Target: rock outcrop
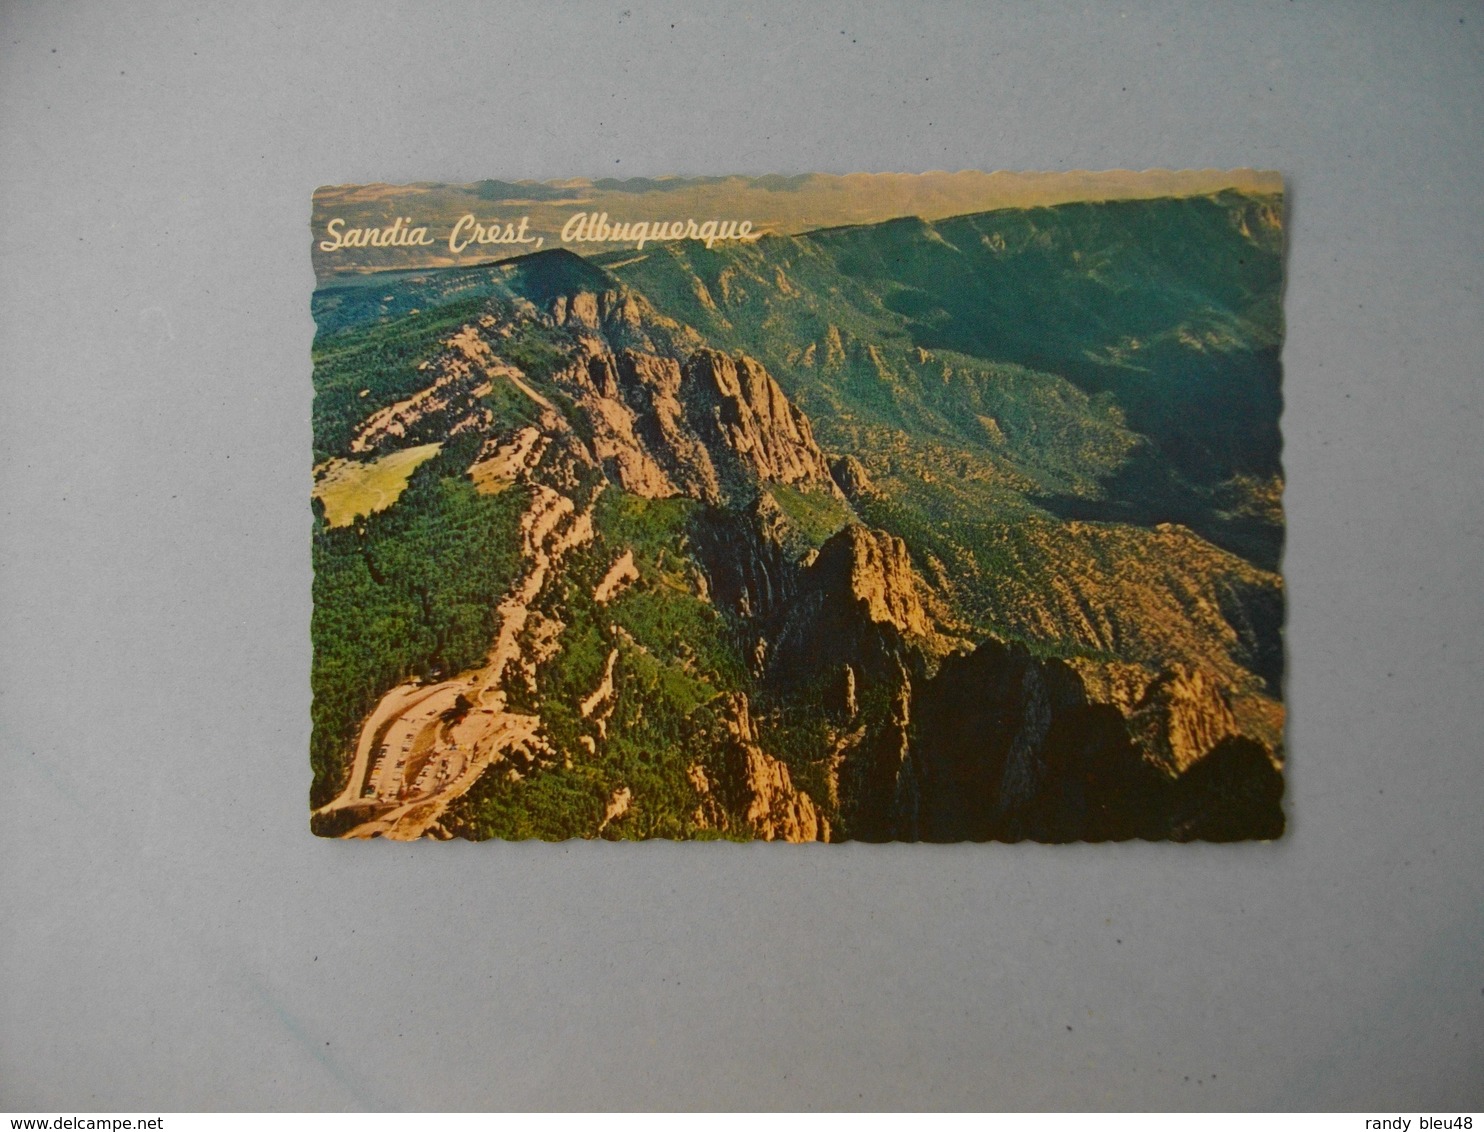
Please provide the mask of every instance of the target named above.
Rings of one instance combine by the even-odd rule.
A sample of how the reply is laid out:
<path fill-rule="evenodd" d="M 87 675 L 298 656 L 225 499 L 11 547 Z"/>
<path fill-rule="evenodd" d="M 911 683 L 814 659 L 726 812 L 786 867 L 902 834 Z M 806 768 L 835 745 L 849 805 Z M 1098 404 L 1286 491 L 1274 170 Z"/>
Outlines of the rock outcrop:
<path fill-rule="evenodd" d="M 429 384 L 412 396 L 374 412 L 356 430 L 349 443 L 350 452 L 360 455 L 441 440 L 467 432 L 487 430 L 495 424 L 493 414 L 480 399 L 491 391 L 496 382 L 521 379 L 520 371 L 495 353 L 484 333 L 495 321 L 487 317 L 485 327 L 473 322 L 452 335 L 435 358 L 421 364 Z"/>
<path fill-rule="evenodd" d="M 1286 823 L 1282 805 L 1284 789 L 1283 774 L 1264 745 L 1246 737 L 1230 736 L 1222 740 L 1172 784 L 1169 791 L 1169 835 L 1176 840 L 1237 841 L 1251 839 L 1275 839 L 1283 835 Z"/>
<path fill-rule="evenodd" d="M 788 522 L 771 495 L 762 494 L 746 507 L 732 511 L 709 511 L 694 525 L 693 546 L 706 574 L 708 591 L 714 603 L 737 616 L 766 624 L 792 600 L 797 590 L 800 567 L 788 550 Z"/>
<path fill-rule="evenodd" d="M 925 637 L 933 631 L 923 603 L 919 582 L 904 540 L 887 533 L 852 523 L 826 542 L 810 569 L 811 582 L 821 591 L 840 594 L 864 607 L 864 615 L 874 622 L 891 624 L 906 636 Z"/>
<path fill-rule="evenodd" d="M 1281 774 L 1266 745 L 1242 735 L 1214 677 L 1178 665 L 1153 678 L 1134 707 L 1095 700 L 1077 667 L 1060 660 L 1035 658 L 1022 646 L 988 642 L 970 654 L 948 657 L 933 678 L 923 680 L 916 701 L 913 765 L 919 791 L 919 835 L 926 840 L 1097 840 L 1130 838 L 1225 839 L 1278 836 L 1283 830 Z"/>
<path fill-rule="evenodd" d="M 1177 663 L 1153 680 L 1128 718 L 1129 732 L 1149 758 L 1172 776 L 1181 774 L 1216 747 L 1224 739 L 1238 734 L 1238 726 L 1219 682 L 1205 671 Z"/>
<path fill-rule="evenodd" d="M 894 678 L 907 641 L 933 652 L 941 651 L 942 641 L 928 615 L 923 596 L 924 588 L 912 565 L 905 543 L 892 535 L 853 523 L 829 538 L 810 564 L 799 571 L 794 596 L 779 614 L 770 653 L 769 670 L 773 679 L 785 683 L 850 664 L 868 681 Z"/>
<path fill-rule="evenodd" d="M 633 797 L 632 792 L 628 786 L 621 786 L 614 791 L 605 805 L 604 817 L 597 830 L 600 835 L 611 823 L 622 819 L 629 811 Z"/>
<path fill-rule="evenodd" d="M 711 349 L 696 352 L 686 365 L 683 392 L 689 422 L 716 459 L 723 479 L 760 479 L 786 484 L 805 484 L 836 491 L 825 458 L 815 442 L 807 417 L 792 404 L 761 363 L 744 355 L 735 359 Z"/>
<path fill-rule="evenodd" d="M 937 841 L 1034 838 L 1042 841 L 1163 836 L 1168 778 L 1148 763 L 1130 740 L 1121 714 L 1111 705 L 1090 703 L 1080 676 L 1063 661 L 1035 659 L 1023 646 L 989 642 L 969 654 L 947 658 L 934 678 L 924 682 L 918 699 L 916 756 L 923 815 L 921 837 Z"/>
<path fill-rule="evenodd" d="M 884 710 L 867 713 L 862 725 L 843 740 L 832 759 L 833 797 L 842 821 L 852 839 L 876 841 L 920 839 L 920 792 L 912 742 L 913 687 L 907 670 L 899 661 L 894 675 L 876 685 L 887 701 Z"/>
<path fill-rule="evenodd" d="M 855 500 L 874 494 L 875 488 L 863 464 L 857 457 L 847 454 L 833 460 L 830 465 L 831 474 L 835 482 L 848 499 Z"/>
<path fill-rule="evenodd" d="M 579 706 L 582 719 L 591 718 L 598 729 L 600 737 L 606 737 L 606 721 L 612 709 L 611 702 L 615 694 L 614 679 L 614 669 L 619 656 L 619 649 L 613 648 L 609 652 L 599 684 L 591 694 L 581 701 Z"/>
<path fill-rule="evenodd" d="M 626 348 L 613 352 L 592 352 L 557 377 L 558 383 L 569 389 L 591 423 L 593 455 L 613 479 L 627 490 L 652 498 L 682 494 L 714 504 L 740 503 L 753 496 L 760 481 L 805 485 L 838 493 L 806 417 L 789 400 L 761 363 L 747 357 L 733 358 L 712 350 L 698 350 L 684 359 Z"/>
<path fill-rule="evenodd" d="M 623 286 L 610 275 L 584 263 L 578 271 L 583 277 L 579 280 L 553 279 L 539 297 L 551 323 L 568 331 L 590 352 L 607 352 L 629 349 L 654 354 L 683 356 L 705 344 L 694 330 L 661 314 L 642 296 Z"/>
<path fill-rule="evenodd" d="M 573 391 L 577 404 L 590 421 L 592 453 L 609 477 L 626 490 L 652 499 L 682 494 L 715 501 L 720 498 L 720 483 L 710 455 L 686 425 L 679 393 L 682 375 L 678 360 L 624 349 L 618 353 L 595 353 L 559 377 L 562 384 Z"/>
<path fill-rule="evenodd" d="M 699 797 L 694 820 L 704 828 L 729 829 L 728 813 L 734 814 L 757 839 L 796 842 L 829 841 L 831 828 L 808 793 L 796 787 L 786 764 L 761 750 L 747 697 L 739 693 L 726 696 L 720 707 L 721 724 L 711 739 L 715 750 L 714 777 L 698 764 L 689 769 L 689 778 Z"/>
<path fill-rule="evenodd" d="M 593 598 L 595 603 L 601 605 L 611 600 L 628 584 L 639 579 L 640 575 L 635 563 L 632 549 L 628 549 L 616 559 L 595 588 Z"/>

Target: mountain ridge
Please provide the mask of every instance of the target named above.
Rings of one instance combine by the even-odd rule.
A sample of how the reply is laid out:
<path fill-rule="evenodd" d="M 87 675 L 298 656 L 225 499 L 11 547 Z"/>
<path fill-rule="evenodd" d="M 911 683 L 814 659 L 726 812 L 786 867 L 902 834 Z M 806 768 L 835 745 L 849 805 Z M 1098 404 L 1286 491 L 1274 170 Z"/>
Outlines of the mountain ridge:
<path fill-rule="evenodd" d="M 439 438 L 440 454 L 413 473 L 409 493 L 444 483 L 454 496 L 523 508 L 515 589 L 500 603 L 490 656 L 462 674 L 403 672 L 378 694 L 408 734 L 406 752 L 361 747 L 357 769 L 337 762 L 351 736 L 328 729 L 335 688 L 329 648 L 316 647 L 316 829 L 359 836 L 678 836 L 974 839 L 1274 836 L 1281 828 L 1281 579 L 1263 563 L 1212 543 L 1234 474 L 1188 479 L 1221 460 L 1210 444 L 1166 430 L 1146 402 L 1172 398 L 1170 359 L 1206 358 L 1261 419 L 1277 324 L 1264 331 L 1263 264 L 1207 293 L 1173 269 L 1147 278 L 1146 318 L 1162 337 L 1149 386 L 1088 378 L 1128 368 L 1104 339 L 1129 299 L 1085 319 L 1089 344 L 1054 337 L 1050 357 L 1072 376 L 1026 365 L 1023 334 L 963 341 L 976 355 L 921 344 L 922 328 L 991 318 L 992 281 L 971 295 L 933 265 L 962 251 L 927 222 L 910 220 L 738 248 L 685 248 L 591 262 L 556 248 L 477 272 L 409 273 L 399 298 L 363 302 L 336 290 L 318 304 L 316 451 L 342 462 Z M 1002 231 L 983 219 L 959 218 L 950 234 L 978 239 L 973 276 L 1024 244 L 1017 282 L 1059 296 L 1071 254 L 1113 257 L 1088 286 L 1123 285 L 1150 207 L 1058 214 L 1060 226 Z M 1048 501 L 1111 505 L 1106 493 L 1141 458 L 1179 487 L 1193 526 L 1163 519 L 1158 499 L 1141 523 L 1065 518 Z M 1272 213 L 1215 199 L 1165 216 L 1170 228 L 1228 226 L 1225 246 L 1275 258 L 1282 246 Z M 316 531 L 316 608 L 341 601 L 320 588 L 321 566 L 367 553 L 402 503 L 346 532 Z M 999 696 L 1003 757 L 948 717 L 962 681 Z M 434 678 L 448 718 L 417 715 Z M 1259 450 L 1241 476 L 1282 474 Z M 1216 311 L 1204 337 L 1186 333 L 1203 311 Z M 371 311 L 390 302 L 408 312 L 386 323 Z M 1253 299 L 1244 316 L 1210 296 Z M 376 368 L 394 343 L 408 360 Z M 1260 449 L 1261 420 L 1239 442 Z M 1227 813 L 1221 794 L 1248 800 Z"/>

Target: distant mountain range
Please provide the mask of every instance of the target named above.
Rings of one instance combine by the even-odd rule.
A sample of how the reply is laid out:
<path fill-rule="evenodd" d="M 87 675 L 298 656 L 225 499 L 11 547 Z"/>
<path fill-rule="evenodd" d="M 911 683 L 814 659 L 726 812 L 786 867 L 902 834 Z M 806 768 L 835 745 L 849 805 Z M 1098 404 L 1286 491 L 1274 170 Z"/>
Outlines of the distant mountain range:
<path fill-rule="evenodd" d="M 1281 180 L 1275 174 L 1253 170 L 1122 171 L 873 173 L 561 180 L 548 182 L 487 180 L 466 184 L 432 183 L 325 186 L 315 192 L 311 228 L 314 266 L 322 284 L 337 274 L 405 268 L 467 265 L 526 254 L 537 249 L 518 245 L 471 245 L 455 255 L 446 238 L 461 217 L 471 214 L 483 224 L 529 221 L 531 233 L 545 237 L 542 251 L 559 247 L 562 225 L 576 212 L 608 212 L 614 219 L 638 222 L 714 218 L 752 221 L 755 232 L 788 236 L 832 226 L 877 222 L 884 217 L 917 216 L 930 220 L 1006 208 L 1024 208 L 1070 202 L 1196 196 L 1231 190 L 1267 197 L 1282 194 Z M 330 221 L 339 217 L 347 228 L 381 228 L 404 216 L 428 229 L 429 243 L 417 246 L 371 247 L 327 253 L 320 248 Z M 617 243 L 610 248 L 586 246 L 571 249 L 587 253 L 621 248 Z"/>
<path fill-rule="evenodd" d="M 315 830 L 326 835 L 925 840 L 1276 837 L 1283 829 L 1280 389 L 1282 214 L 1278 195 L 1227 188 L 1221 192 L 891 219 L 713 246 L 681 240 L 583 258 L 558 248 L 487 265 L 377 273 L 325 285 L 315 294 Z M 501 201 L 532 188 L 486 181 L 476 191 Z M 706 186 L 659 184 L 645 192 L 695 193 Z"/>

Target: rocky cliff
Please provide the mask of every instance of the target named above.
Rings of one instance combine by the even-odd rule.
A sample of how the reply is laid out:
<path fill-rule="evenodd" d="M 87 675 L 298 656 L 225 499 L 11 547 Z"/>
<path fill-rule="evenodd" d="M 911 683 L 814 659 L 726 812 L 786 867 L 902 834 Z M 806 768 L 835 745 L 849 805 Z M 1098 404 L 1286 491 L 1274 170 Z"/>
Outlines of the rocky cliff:
<path fill-rule="evenodd" d="M 625 489 L 648 497 L 687 496 L 715 504 L 741 504 L 756 495 L 759 482 L 808 485 L 837 493 L 825 459 L 816 444 L 806 418 L 788 400 L 761 364 L 747 357 L 732 358 L 706 349 L 678 358 L 625 349 L 592 353 L 554 378 L 558 386 L 571 393 L 591 424 L 593 454 L 609 475 Z"/>
<path fill-rule="evenodd" d="M 506 595 L 439 599 L 418 573 L 407 587 L 410 627 L 376 628 L 408 653 L 423 648 L 440 683 L 402 676 L 362 718 L 335 804 L 374 833 L 486 836 L 723 836 L 772 840 L 1232 838 L 1282 832 L 1281 579 L 1183 524 L 1058 519 L 1036 485 L 1098 492 L 1132 445 L 1121 414 L 1056 377 L 962 363 L 872 332 L 862 317 L 799 318 L 797 350 L 774 350 L 765 334 L 742 350 L 722 317 L 761 285 L 737 273 L 694 278 L 711 302 L 704 335 L 607 271 L 562 252 L 489 269 L 490 299 L 417 357 L 394 394 L 369 398 L 334 454 L 353 461 L 436 440 L 441 491 L 514 508 L 513 587 Z M 486 511 L 471 506 L 456 519 L 418 530 L 424 557 L 346 546 L 347 577 L 363 562 L 379 585 L 389 569 L 438 570 Z M 480 669 L 455 675 L 436 667 L 450 638 L 476 630 L 494 635 Z M 810 264 L 781 263 L 761 277 L 781 303 L 828 292 L 828 280 L 805 281 Z M 463 696 L 458 725 L 427 714 L 425 695 Z M 396 504 L 357 537 L 406 522 Z M 386 735 L 406 732 L 406 750 L 388 750 Z"/>
<path fill-rule="evenodd" d="M 710 775 L 702 764 L 692 764 L 687 774 L 698 795 L 694 819 L 699 828 L 731 831 L 734 820 L 760 840 L 801 842 L 830 840 L 830 824 L 807 793 L 795 787 L 787 765 L 762 750 L 746 695 L 730 695 L 717 705 L 722 723 L 708 735 Z"/>

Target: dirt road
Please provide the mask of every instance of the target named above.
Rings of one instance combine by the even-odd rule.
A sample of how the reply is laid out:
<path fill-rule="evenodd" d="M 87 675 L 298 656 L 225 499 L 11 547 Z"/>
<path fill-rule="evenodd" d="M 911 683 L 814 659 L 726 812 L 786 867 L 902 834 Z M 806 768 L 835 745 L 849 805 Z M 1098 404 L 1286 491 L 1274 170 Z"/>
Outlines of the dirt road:
<path fill-rule="evenodd" d="M 482 666 L 433 685 L 411 680 L 387 692 L 363 723 L 346 788 L 317 812 L 321 815 L 352 808 L 371 815 L 341 836 L 414 839 L 425 835 L 452 801 L 466 792 L 488 767 L 508 761 L 517 774 L 539 756 L 538 717 L 508 711 L 502 686 L 511 665 L 523 656 L 522 637 L 532 604 L 545 585 L 552 563 L 568 550 L 592 537 L 591 507 L 579 514 L 571 499 L 539 484 L 533 488 L 532 504 L 521 519 L 522 553 L 527 569 L 497 609 L 498 627 L 493 645 Z"/>

